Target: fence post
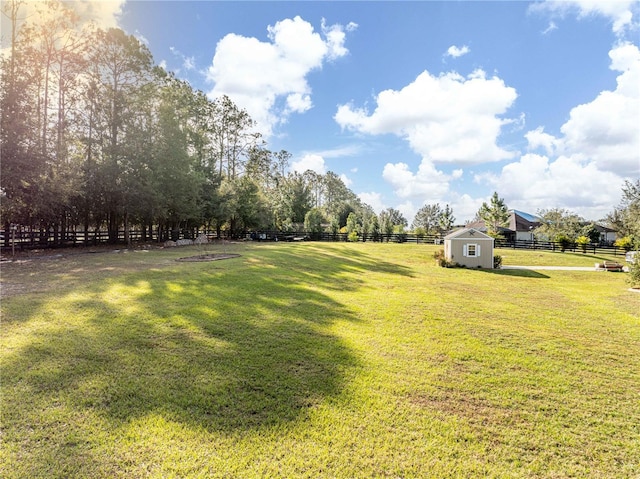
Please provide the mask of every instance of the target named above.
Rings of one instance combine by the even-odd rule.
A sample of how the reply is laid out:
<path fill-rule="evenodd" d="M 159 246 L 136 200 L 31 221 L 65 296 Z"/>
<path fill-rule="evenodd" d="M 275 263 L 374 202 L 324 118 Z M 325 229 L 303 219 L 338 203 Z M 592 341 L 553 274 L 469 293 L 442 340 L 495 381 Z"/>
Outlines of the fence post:
<path fill-rule="evenodd" d="M 12 224 L 11 223 L 11 227 L 12 247 L 12 257 L 15 257 L 15 237 L 17 226 L 18 225 Z"/>

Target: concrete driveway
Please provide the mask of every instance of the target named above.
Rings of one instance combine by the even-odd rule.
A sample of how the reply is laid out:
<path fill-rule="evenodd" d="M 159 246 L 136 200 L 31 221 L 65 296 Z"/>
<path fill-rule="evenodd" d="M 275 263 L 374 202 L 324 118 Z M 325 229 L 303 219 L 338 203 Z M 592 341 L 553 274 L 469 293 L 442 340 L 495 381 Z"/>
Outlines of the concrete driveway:
<path fill-rule="evenodd" d="M 510 265 L 503 265 L 501 269 L 508 269 L 531 270 L 547 270 L 570 271 L 605 271 L 603 270 L 598 270 L 594 267 L 580 267 L 558 266 L 532 266 Z M 625 272 L 628 271 L 628 267 L 623 267 Z"/>

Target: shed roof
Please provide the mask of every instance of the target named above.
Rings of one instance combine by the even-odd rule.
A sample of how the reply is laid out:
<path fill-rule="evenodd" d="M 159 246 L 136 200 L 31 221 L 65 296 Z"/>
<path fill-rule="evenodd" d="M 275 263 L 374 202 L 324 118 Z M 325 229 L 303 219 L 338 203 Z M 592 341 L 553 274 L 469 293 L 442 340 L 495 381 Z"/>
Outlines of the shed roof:
<path fill-rule="evenodd" d="M 468 239 L 491 240 L 495 240 L 492 237 L 474 228 L 461 228 L 451 233 L 444 237 L 445 240 L 456 239 Z"/>
<path fill-rule="evenodd" d="M 488 229 L 485 224 L 485 220 L 478 220 L 466 224 L 465 228 L 472 228 L 483 233 L 487 233 Z M 505 227 L 499 226 L 497 231 L 502 234 L 510 233 L 513 231 L 510 229 Z"/>

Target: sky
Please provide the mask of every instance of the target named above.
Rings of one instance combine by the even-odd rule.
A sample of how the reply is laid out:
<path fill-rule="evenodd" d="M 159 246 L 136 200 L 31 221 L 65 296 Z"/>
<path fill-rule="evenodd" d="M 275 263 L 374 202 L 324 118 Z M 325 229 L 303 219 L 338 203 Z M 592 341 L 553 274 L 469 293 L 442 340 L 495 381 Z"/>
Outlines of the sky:
<path fill-rule="evenodd" d="M 640 179 L 640 2 L 636 1 L 409 1 L 405 2 L 331 1 L 80 1 L 73 5 L 103 26 L 118 26 L 147 45 L 157 62 L 212 98 L 226 94 L 256 121 L 270 151 L 289 150 L 292 170 L 332 171 L 342 177 L 346 185 L 377 212 L 393 206 L 411 222 L 417 210 L 425 204 L 450 204 L 459 225 L 473 218 L 481 204 L 488 201 L 495 190 L 510 208 L 534 214 L 545 209 L 562 208 L 591 220 L 600 220 L 620 202 L 624 181 Z"/>

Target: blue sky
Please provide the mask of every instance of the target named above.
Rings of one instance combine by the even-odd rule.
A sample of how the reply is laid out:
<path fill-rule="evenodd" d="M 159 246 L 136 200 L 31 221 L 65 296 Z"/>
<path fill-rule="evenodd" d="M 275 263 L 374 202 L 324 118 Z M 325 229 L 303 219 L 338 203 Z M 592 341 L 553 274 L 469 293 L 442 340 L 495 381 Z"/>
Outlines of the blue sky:
<path fill-rule="evenodd" d="M 120 0 L 98 7 L 96 2 L 78 2 L 87 11 L 139 38 L 152 51 L 155 61 L 213 97 L 226 93 L 257 120 L 270 149 L 290 151 L 293 169 L 336 172 L 356 194 L 378 211 L 388 207 L 399 208 L 409 220 L 425 203 L 451 204 L 458 223 L 471 219 L 480 205 L 496 190 L 509 207 L 536 214 L 539 209 L 564 208 L 593 220 L 600 219 L 620 202 L 622 182 L 640 178 L 640 3 L 627 1 L 499 2 L 301 2 L 133 1 Z"/>

